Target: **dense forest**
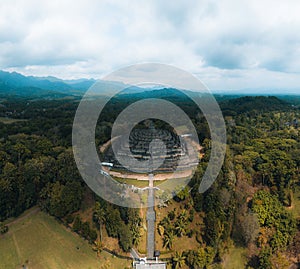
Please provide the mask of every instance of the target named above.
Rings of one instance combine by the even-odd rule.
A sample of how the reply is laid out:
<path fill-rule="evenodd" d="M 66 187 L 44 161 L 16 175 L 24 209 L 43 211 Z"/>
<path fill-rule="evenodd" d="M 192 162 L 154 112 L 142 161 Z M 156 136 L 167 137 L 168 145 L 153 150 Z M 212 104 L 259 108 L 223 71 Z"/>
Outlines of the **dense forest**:
<path fill-rule="evenodd" d="M 290 211 L 295 199 L 295 190 L 299 187 L 300 141 L 299 129 L 300 111 L 296 104 L 291 104 L 289 98 L 261 97 L 218 98 L 227 126 L 227 147 L 226 158 L 222 169 L 213 187 L 203 194 L 198 194 L 198 187 L 209 159 L 210 143 L 210 136 L 206 121 L 201 112 L 185 96 L 176 94 L 173 89 L 166 89 L 157 96 L 158 91 L 133 95 L 125 94 L 114 98 L 107 106 L 100 116 L 95 136 L 98 146 L 110 139 L 111 128 L 115 118 L 127 105 L 143 98 L 159 97 L 168 99 L 178 105 L 189 115 L 196 127 L 205 154 L 188 187 L 181 192 L 165 207 L 174 206 L 181 208 L 181 212 L 171 210 L 157 225 L 158 232 L 162 238 L 164 249 L 171 251 L 170 264 L 175 268 L 186 266 L 190 268 L 206 268 L 214 263 L 214 268 L 221 268 L 221 262 L 228 246 L 233 243 L 247 249 L 247 268 L 287 268 L 293 263 L 299 262 L 300 252 L 300 240 L 299 219 Z M 104 227 L 108 236 L 118 239 L 119 245 L 124 252 L 128 252 L 133 245 L 137 246 L 141 239 L 142 219 L 138 210 L 119 207 L 111 204 L 92 194 L 79 175 L 73 156 L 71 140 L 73 118 L 79 102 L 78 97 L 59 99 L 37 99 L 24 97 L 1 98 L 0 107 L 0 194 L 0 222 L 19 215 L 25 210 L 36 205 L 63 222 L 89 241 L 98 243 L 94 247 L 101 248 L 102 234 Z M 174 239 L 183 237 L 196 238 L 197 244 L 194 249 L 172 252 Z M 93 216 L 88 220 L 83 220 L 78 212 L 87 206 L 92 208 Z M 189 224 L 196 218 L 203 220 L 201 232 L 189 228 Z"/>

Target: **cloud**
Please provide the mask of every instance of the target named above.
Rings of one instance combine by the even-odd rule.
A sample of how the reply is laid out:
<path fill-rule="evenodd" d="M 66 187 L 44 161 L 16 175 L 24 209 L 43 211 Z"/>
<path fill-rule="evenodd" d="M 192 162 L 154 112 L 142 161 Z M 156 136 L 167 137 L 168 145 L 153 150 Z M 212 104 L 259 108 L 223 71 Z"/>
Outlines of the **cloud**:
<path fill-rule="evenodd" d="M 238 1 L 231 0 L 217 1 L 210 0 L 196 1 L 182 1 L 174 0 L 171 4 L 166 1 L 155 0 L 151 1 L 124 0 L 98 1 L 94 0 L 64 1 L 13 0 L 0 2 L 0 69 L 13 70 L 32 75 L 54 75 L 67 78 L 78 77 L 99 77 L 123 66 L 141 62 L 158 62 L 172 64 L 210 80 L 213 87 L 220 87 L 224 79 L 226 85 L 243 88 L 245 83 L 255 83 L 247 80 L 247 74 L 268 74 L 269 83 L 276 80 L 274 76 L 285 77 L 290 84 L 300 82 L 293 76 L 300 71 L 300 36 L 297 32 L 300 28 L 300 18 L 297 13 L 300 9 L 299 1 Z M 260 85 L 268 83 L 261 80 Z"/>

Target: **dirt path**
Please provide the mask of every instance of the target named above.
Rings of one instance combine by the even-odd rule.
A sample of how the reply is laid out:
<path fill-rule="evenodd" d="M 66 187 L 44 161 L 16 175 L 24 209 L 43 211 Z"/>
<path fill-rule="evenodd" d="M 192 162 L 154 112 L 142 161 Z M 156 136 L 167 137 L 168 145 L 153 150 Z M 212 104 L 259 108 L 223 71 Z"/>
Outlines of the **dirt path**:
<path fill-rule="evenodd" d="M 16 251 L 17 251 L 17 255 L 18 255 L 19 262 L 21 262 L 21 254 L 19 246 L 14 233 L 13 235 L 12 235 L 12 236 Z"/>
<path fill-rule="evenodd" d="M 153 176 L 153 180 L 158 181 L 162 181 L 164 180 L 178 178 L 178 179 L 182 178 L 186 178 L 191 176 L 193 174 L 193 170 L 189 169 L 181 172 L 171 173 L 164 173 L 156 174 Z M 124 176 L 124 174 L 120 172 L 113 171 L 109 171 L 109 174 L 112 176 L 120 178 L 131 179 L 148 181 L 149 179 L 147 174 L 137 174 L 131 173 L 133 174 L 127 173 Z"/>
<path fill-rule="evenodd" d="M 103 153 L 105 152 L 107 148 L 111 145 L 111 143 L 115 141 L 119 136 L 115 137 L 113 137 L 113 138 L 109 140 L 105 143 L 99 147 L 100 152 Z"/>
<path fill-rule="evenodd" d="M 14 224 L 18 223 L 27 218 L 30 216 L 31 216 L 38 213 L 39 211 L 40 213 L 40 208 L 38 207 L 34 207 L 30 209 L 29 208 L 29 212 L 27 212 L 23 215 L 22 216 L 17 218 L 6 224 L 8 227 Z"/>

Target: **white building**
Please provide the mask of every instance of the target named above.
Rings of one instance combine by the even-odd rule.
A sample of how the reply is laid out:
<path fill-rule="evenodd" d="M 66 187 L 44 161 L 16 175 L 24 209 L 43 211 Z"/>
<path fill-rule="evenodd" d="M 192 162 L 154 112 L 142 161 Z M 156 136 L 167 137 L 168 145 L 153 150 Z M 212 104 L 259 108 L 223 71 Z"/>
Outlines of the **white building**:
<path fill-rule="evenodd" d="M 160 252 L 156 250 L 154 254 L 154 255 L 156 259 L 154 260 L 147 260 L 147 258 L 145 256 L 144 258 L 138 257 L 138 253 L 134 250 L 133 251 L 132 249 L 131 254 L 134 259 L 133 264 L 133 268 L 136 269 L 166 269 L 166 263 L 162 261 L 159 260 L 158 257 L 160 254 Z"/>

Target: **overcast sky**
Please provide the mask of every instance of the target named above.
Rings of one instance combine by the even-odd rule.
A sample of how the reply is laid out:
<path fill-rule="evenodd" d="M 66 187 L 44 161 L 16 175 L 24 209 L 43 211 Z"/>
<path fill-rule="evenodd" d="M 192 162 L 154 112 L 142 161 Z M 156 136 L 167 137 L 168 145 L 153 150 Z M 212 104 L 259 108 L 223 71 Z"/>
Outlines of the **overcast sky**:
<path fill-rule="evenodd" d="M 20 72 L 27 75 L 52 75 L 63 78 L 99 78 L 120 67 L 141 62 L 155 62 L 171 64 L 195 74 L 212 90 L 229 89 L 249 89 L 261 88 L 298 90 L 300 83 L 300 0 L 294 0 L 263 0 L 253 1 L 249 0 L 191 1 L 112 0 L 108 1 L 94 0 L 51 1 L 31 0 L 0 0 L 0 69 Z"/>

